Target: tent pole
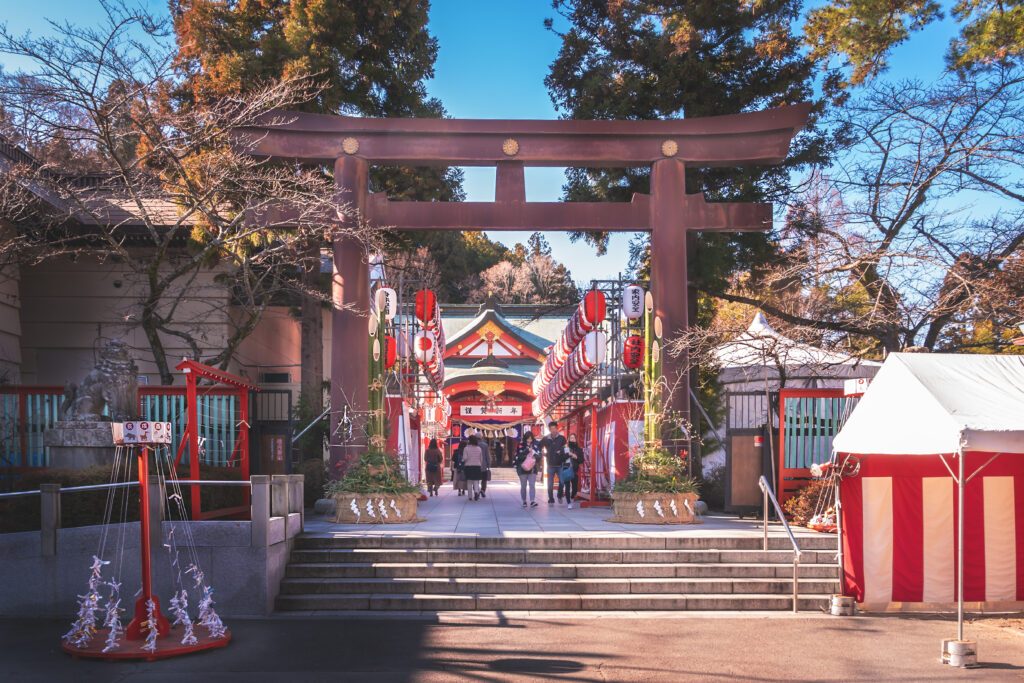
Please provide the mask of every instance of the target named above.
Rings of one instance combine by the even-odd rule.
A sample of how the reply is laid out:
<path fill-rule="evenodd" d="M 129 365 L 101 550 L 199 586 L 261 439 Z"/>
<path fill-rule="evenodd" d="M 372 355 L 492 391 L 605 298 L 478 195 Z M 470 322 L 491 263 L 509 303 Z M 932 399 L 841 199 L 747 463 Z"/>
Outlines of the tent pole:
<path fill-rule="evenodd" d="M 840 594 L 845 596 L 845 572 L 843 550 L 843 535 L 844 531 L 842 523 L 842 506 L 840 490 L 840 484 L 842 467 L 840 465 L 840 475 L 836 476 L 834 490 L 835 488 L 835 510 L 837 526 L 838 550 L 836 559 L 839 567 L 840 589 Z"/>
<path fill-rule="evenodd" d="M 964 616 L 964 533 L 965 469 L 965 455 L 962 448 L 958 451 L 959 463 L 958 492 L 958 507 L 959 511 L 958 528 L 958 638 L 959 642 L 964 640 L 963 626 Z"/>

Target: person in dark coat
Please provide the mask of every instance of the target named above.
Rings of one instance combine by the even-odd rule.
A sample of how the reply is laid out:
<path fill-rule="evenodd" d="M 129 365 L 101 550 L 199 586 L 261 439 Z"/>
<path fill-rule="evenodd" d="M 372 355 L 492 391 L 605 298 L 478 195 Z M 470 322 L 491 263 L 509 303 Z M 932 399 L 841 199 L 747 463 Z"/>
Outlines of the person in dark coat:
<path fill-rule="evenodd" d="M 424 455 L 426 474 L 426 480 L 429 496 L 436 496 L 443 481 L 443 475 L 444 455 L 439 447 L 436 439 L 431 439 Z"/>
<path fill-rule="evenodd" d="M 457 491 L 459 496 L 465 495 L 467 489 L 466 480 L 464 476 L 462 454 L 464 449 L 468 442 L 463 437 L 453 451 L 452 458 L 452 478 L 453 488 Z"/>
<path fill-rule="evenodd" d="M 539 444 L 541 451 L 546 459 L 548 480 L 547 486 L 548 494 L 548 504 L 555 503 L 554 494 L 554 481 L 561 466 L 566 457 L 566 450 L 567 440 L 559 433 L 559 426 L 557 422 L 553 421 L 548 424 L 549 433 Z M 563 495 L 560 486 L 558 501 L 562 503 Z"/>
<path fill-rule="evenodd" d="M 584 454 L 582 449 L 579 445 L 575 434 L 570 434 L 567 446 L 568 457 L 571 461 L 573 469 L 574 476 L 570 479 L 564 482 L 560 482 L 559 489 L 560 495 L 564 496 L 568 503 L 568 507 L 571 508 L 579 489 L 579 474 L 584 458 Z"/>

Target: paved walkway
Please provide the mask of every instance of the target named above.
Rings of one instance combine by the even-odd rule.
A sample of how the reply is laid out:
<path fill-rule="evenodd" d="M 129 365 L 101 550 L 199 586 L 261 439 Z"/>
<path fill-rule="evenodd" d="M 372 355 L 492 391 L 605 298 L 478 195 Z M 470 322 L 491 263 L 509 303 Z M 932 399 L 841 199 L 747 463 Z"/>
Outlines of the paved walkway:
<path fill-rule="evenodd" d="M 948 680 L 997 681 L 1021 680 L 1024 669 L 1024 636 L 980 622 L 968 624 L 967 636 L 978 640 L 981 668 L 969 671 L 952 669 L 938 662 L 941 639 L 955 635 L 955 621 L 919 618 L 792 616 L 659 619 L 621 619 L 609 614 L 598 619 L 547 616 L 530 620 L 507 618 L 442 623 L 403 619 L 375 620 L 226 620 L 234 639 L 225 649 L 149 663 L 112 663 L 72 659 L 58 650 L 60 635 L 67 629 L 67 620 L 0 619 L 4 681 L 135 681 L 179 683 L 183 681 L 522 681 L 670 681 L 707 680 L 756 681 L 929 681 Z"/>
<path fill-rule="evenodd" d="M 720 514 L 705 515 L 698 525 L 679 525 L 622 524 L 605 521 L 612 515 L 609 507 L 580 508 L 577 502 L 571 510 L 563 503 L 548 504 L 546 492 L 538 489 L 537 508 L 522 509 L 519 483 L 493 481 L 488 484 L 486 498 L 475 501 L 459 496 L 447 482 L 437 497 L 431 497 L 419 504 L 419 515 L 427 521 L 411 524 L 332 524 L 323 517 L 307 517 L 305 529 L 306 533 L 342 535 L 355 531 L 362 535 L 385 534 L 511 536 L 543 533 L 576 535 L 581 534 L 670 535 L 762 535 L 761 522 Z M 770 524 L 770 535 L 776 536 L 784 534 L 780 524 Z M 820 535 L 802 528 L 794 528 L 794 533 L 801 535 Z"/>

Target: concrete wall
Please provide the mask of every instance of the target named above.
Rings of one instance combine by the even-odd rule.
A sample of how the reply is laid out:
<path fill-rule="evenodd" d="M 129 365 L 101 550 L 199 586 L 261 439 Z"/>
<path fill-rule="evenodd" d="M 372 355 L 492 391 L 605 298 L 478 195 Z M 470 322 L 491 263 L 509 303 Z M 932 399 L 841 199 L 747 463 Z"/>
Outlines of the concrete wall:
<path fill-rule="evenodd" d="M 263 616 L 271 614 L 296 536 L 302 529 L 302 476 L 275 478 L 274 485 L 287 481 L 275 503 L 269 477 L 253 476 L 253 521 L 204 521 L 187 523 L 194 538 L 199 564 L 214 592 L 215 607 L 221 616 Z M 139 551 L 141 534 L 137 523 L 57 529 L 56 553 L 46 554 L 42 531 L 0 534 L 0 587 L 0 616 L 44 616 L 73 618 L 77 596 L 86 590 L 94 554 L 113 563 L 104 567 L 104 578 L 112 577 L 119 562 L 120 539 L 123 534 L 123 563 L 119 576 L 130 620 L 134 597 L 141 584 Z M 170 557 L 161 540 L 153 539 L 153 586 L 165 610 L 176 584 L 172 579 Z M 174 525 L 180 560 L 188 555 L 183 546 L 185 522 L 161 522 L 162 540 Z M 199 597 L 186 580 L 186 587 L 190 589 L 190 607 L 195 608 Z M 98 552 L 105 532 L 106 551 Z"/>
<path fill-rule="evenodd" d="M 121 338 L 132 347 L 141 374 L 149 377 L 150 383 L 159 384 L 159 377 L 145 335 L 139 324 L 141 309 L 140 300 L 145 290 L 141 276 L 124 264 L 80 258 L 75 261 L 60 259 L 20 269 L 21 316 L 21 382 L 27 384 L 62 384 L 70 378 L 76 381 L 85 375 L 95 364 L 98 338 Z M 204 268 L 188 286 L 188 293 L 175 313 L 177 327 L 200 339 L 202 347 L 208 349 L 222 348 L 229 332 L 229 312 L 227 292 L 213 280 L 220 272 L 214 268 Z M 187 345 L 178 337 L 161 335 L 171 367 L 183 357 L 192 355 Z"/>
<path fill-rule="evenodd" d="M 161 383 L 148 342 L 140 325 L 140 298 L 144 290 L 139 276 L 120 263 L 60 259 L 27 268 L 0 270 L 0 380 L 6 375 L 10 383 L 63 385 L 67 380 L 78 381 L 94 366 L 98 350 L 97 338 L 120 338 L 130 345 L 140 371 L 152 385 Z M 288 372 L 289 382 L 266 384 L 268 388 L 291 389 L 297 398 L 300 384 L 301 343 L 299 322 L 287 306 L 268 306 L 255 330 L 242 341 L 229 370 L 259 385 L 261 373 Z M 176 326 L 199 339 L 203 353 L 220 350 L 242 315 L 229 305 L 225 290 L 214 281 L 218 269 L 205 269 L 189 285 L 188 295 L 175 313 Z M 192 351 L 179 337 L 160 335 L 172 368 L 184 357 L 192 357 Z M 324 310 L 324 378 L 330 377 L 330 310 Z"/>

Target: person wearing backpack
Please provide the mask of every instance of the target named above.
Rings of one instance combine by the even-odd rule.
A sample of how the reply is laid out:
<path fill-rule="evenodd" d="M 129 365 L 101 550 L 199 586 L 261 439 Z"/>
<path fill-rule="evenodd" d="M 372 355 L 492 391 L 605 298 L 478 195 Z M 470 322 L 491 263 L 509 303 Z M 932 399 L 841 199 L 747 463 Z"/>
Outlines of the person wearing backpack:
<path fill-rule="evenodd" d="M 523 437 L 514 455 L 513 464 L 520 479 L 521 489 L 522 507 L 527 508 L 527 490 L 529 487 L 529 507 L 537 507 L 536 499 L 536 478 L 539 467 L 540 456 L 539 447 L 532 433 L 527 432 Z"/>

